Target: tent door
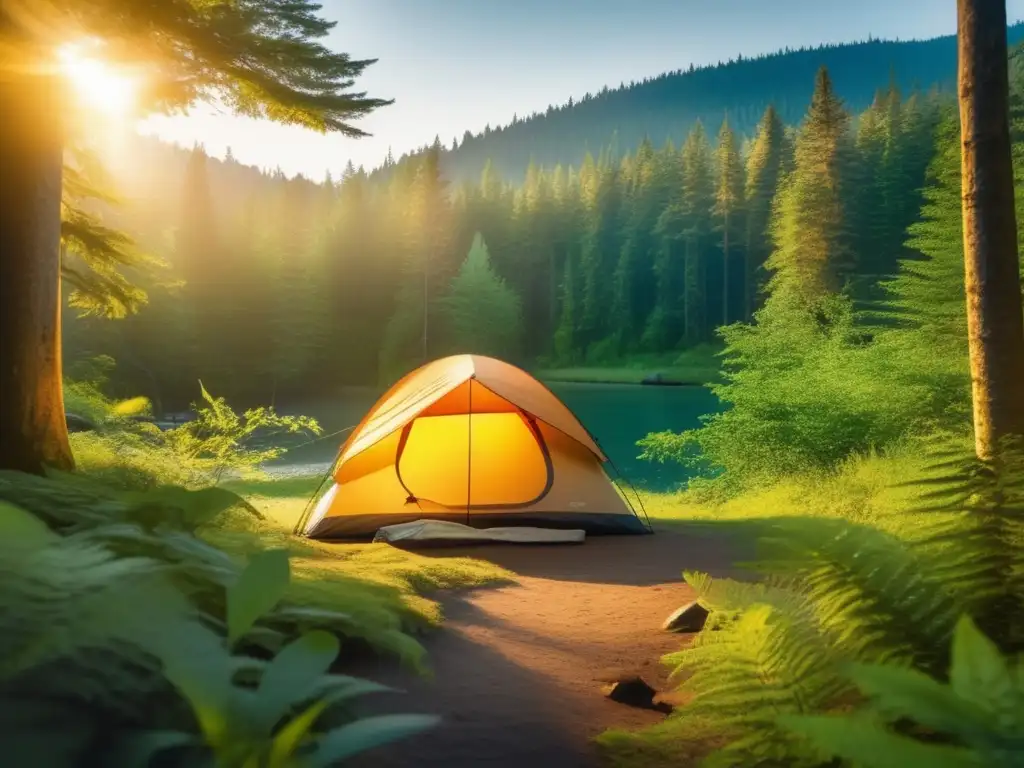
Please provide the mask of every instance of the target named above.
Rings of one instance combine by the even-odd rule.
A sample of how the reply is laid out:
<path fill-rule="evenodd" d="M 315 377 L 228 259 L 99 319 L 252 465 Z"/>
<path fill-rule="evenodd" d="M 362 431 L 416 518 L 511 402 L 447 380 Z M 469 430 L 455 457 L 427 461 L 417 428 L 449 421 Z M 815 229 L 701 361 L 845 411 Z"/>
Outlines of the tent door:
<path fill-rule="evenodd" d="M 553 483 L 552 461 L 546 445 L 536 425 L 521 410 L 492 413 L 466 413 L 419 417 L 405 427 L 400 440 L 395 465 L 398 477 L 409 496 L 416 500 L 425 512 L 436 506 L 448 511 L 465 510 L 468 516 L 474 510 L 516 509 L 533 505 L 545 496 Z"/>

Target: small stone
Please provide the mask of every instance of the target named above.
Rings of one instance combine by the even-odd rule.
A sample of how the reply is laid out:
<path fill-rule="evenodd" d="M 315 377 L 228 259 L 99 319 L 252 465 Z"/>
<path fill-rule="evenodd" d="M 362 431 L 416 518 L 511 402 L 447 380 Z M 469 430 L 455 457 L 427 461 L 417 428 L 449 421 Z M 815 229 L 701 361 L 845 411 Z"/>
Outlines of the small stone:
<path fill-rule="evenodd" d="M 704 626 L 710 612 L 697 602 L 692 602 L 683 606 L 671 614 L 662 625 L 662 630 L 684 633 L 692 633 L 699 632 Z"/>
<path fill-rule="evenodd" d="M 639 677 L 630 677 L 612 683 L 603 687 L 603 692 L 606 697 L 619 703 L 639 708 L 655 709 L 654 698 L 658 692 Z"/>

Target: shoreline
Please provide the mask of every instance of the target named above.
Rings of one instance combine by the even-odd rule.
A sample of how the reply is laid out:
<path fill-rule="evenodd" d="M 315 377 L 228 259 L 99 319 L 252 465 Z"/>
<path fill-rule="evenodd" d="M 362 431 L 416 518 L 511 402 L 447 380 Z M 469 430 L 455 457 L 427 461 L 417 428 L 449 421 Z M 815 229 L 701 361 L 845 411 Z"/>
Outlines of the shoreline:
<path fill-rule="evenodd" d="M 655 382 L 647 382 L 640 380 L 616 380 L 596 378 L 556 377 L 551 377 L 538 374 L 537 379 L 546 384 L 587 384 L 611 386 L 622 386 L 671 387 L 675 388 L 682 387 L 704 387 L 716 382 L 708 381 L 665 379 Z"/>

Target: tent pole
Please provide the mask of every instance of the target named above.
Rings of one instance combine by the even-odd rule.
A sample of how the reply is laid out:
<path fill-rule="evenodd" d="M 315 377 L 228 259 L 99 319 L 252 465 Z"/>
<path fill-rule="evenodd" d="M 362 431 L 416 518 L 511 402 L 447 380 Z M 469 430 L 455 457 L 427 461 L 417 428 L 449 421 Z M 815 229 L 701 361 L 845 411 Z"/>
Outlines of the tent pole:
<path fill-rule="evenodd" d="M 469 383 L 468 406 L 467 411 L 468 439 L 467 462 L 467 494 L 466 517 L 466 524 L 469 525 L 470 521 L 471 491 L 472 463 L 472 403 L 473 379 L 471 377 Z"/>

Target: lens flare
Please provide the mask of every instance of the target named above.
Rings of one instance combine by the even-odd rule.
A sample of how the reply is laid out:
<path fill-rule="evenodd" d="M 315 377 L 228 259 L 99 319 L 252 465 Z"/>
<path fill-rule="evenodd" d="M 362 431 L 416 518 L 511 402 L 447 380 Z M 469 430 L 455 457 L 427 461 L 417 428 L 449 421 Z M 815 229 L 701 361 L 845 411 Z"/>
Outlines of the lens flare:
<path fill-rule="evenodd" d="M 138 89 L 138 80 L 127 73 L 119 71 L 106 62 L 92 54 L 94 46 L 77 43 L 63 46 L 59 49 L 58 54 L 61 69 L 71 84 L 77 97 L 85 107 L 111 115 L 126 115 L 134 106 Z"/>

